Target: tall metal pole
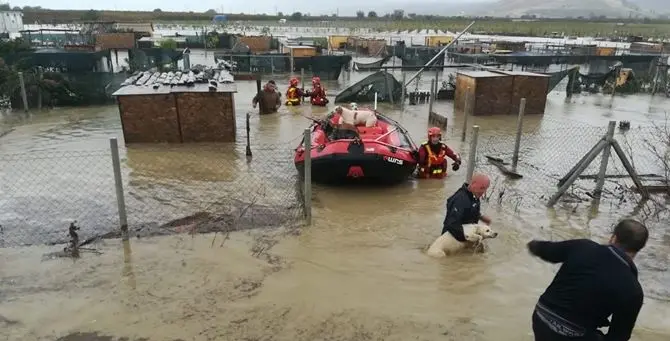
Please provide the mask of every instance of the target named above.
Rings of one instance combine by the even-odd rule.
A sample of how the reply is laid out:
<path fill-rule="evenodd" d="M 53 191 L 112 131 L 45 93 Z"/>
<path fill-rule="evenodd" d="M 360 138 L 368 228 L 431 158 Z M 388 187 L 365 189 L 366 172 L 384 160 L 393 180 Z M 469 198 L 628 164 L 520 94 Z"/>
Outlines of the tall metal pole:
<path fill-rule="evenodd" d="M 410 83 L 417 77 L 432 63 L 438 58 L 452 45 L 457 42 L 457 40 L 471 28 L 475 23 L 475 21 L 472 21 L 469 25 L 454 38 L 449 44 L 445 45 L 443 49 L 430 60 L 416 73 L 411 77 L 409 79 L 406 84 L 406 87 Z"/>

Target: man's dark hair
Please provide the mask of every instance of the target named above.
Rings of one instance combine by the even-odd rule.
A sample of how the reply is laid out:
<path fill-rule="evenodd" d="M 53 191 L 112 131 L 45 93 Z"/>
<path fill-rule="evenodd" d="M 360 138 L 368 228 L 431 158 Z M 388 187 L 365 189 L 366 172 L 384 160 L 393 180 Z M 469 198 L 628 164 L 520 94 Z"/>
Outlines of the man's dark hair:
<path fill-rule="evenodd" d="M 268 83 L 275 85 L 276 85 L 275 81 L 274 80 L 270 80 Z"/>
<path fill-rule="evenodd" d="M 622 248 L 627 252 L 634 252 L 636 253 L 645 247 L 649 234 L 648 230 L 645 225 L 633 219 L 622 219 L 614 228 L 613 234 L 616 238 L 616 244 Z"/>

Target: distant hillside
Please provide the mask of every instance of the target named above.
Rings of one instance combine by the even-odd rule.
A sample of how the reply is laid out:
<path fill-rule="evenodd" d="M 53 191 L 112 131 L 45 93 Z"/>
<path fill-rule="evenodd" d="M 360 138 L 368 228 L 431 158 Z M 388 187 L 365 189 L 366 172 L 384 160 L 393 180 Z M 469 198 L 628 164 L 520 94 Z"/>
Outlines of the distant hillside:
<path fill-rule="evenodd" d="M 603 16 L 614 18 L 619 17 L 623 18 L 634 17 L 656 17 L 662 14 L 670 13 L 670 0 L 553 0 L 549 1 L 535 0 L 482 0 L 467 3 L 459 2 L 448 2 L 432 0 L 419 0 L 409 5 L 405 3 L 384 3 L 375 6 L 375 11 L 380 15 L 393 12 L 394 9 L 404 9 L 406 14 L 413 13 L 427 15 L 456 16 L 460 15 L 506 17 L 519 17 L 523 15 L 533 15 L 551 18 Z M 345 10 L 356 11 L 353 7 Z"/>
<path fill-rule="evenodd" d="M 625 18 L 630 17 L 658 16 L 665 13 L 670 12 L 670 1 L 666 0 L 556 0 L 548 1 L 526 0 L 501 0 L 482 9 L 487 15 L 498 16 L 507 16 L 518 17 L 522 15 L 533 15 L 545 17 L 559 18 L 564 17 L 585 17 L 596 16 L 619 17 Z"/>

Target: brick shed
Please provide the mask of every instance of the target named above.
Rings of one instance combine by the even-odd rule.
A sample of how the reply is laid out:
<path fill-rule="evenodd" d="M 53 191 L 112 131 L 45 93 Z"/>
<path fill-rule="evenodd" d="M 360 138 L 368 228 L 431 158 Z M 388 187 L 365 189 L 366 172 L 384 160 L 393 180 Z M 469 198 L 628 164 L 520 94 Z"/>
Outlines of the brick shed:
<path fill-rule="evenodd" d="M 519 109 L 519 105 L 522 98 L 526 98 L 526 103 L 525 114 L 544 114 L 546 105 L 550 76 L 542 74 L 527 72 L 514 71 L 510 72 L 498 72 L 513 77 L 513 84 L 511 88 L 512 93 L 511 97 L 510 114 L 517 115 Z"/>
<path fill-rule="evenodd" d="M 125 143 L 158 143 L 162 142 L 173 143 L 206 142 L 235 142 L 236 125 L 234 95 L 237 91 L 234 84 L 219 83 L 216 91 L 209 91 L 208 83 L 197 83 L 192 86 L 178 85 L 173 86 L 163 85 L 154 90 L 151 86 L 126 85 L 113 94 L 117 97 Z"/>
<path fill-rule="evenodd" d="M 456 81 L 456 90 L 454 104 L 455 111 L 463 112 L 467 98 L 471 105 L 470 110 L 473 116 L 504 115 L 509 114 L 512 94 L 513 81 L 513 77 L 508 75 L 486 71 L 458 71 Z"/>
<path fill-rule="evenodd" d="M 260 53 L 267 52 L 271 50 L 271 42 L 272 38 L 268 36 L 242 36 L 238 38 L 240 43 L 249 47 L 250 52 L 255 53 Z"/>

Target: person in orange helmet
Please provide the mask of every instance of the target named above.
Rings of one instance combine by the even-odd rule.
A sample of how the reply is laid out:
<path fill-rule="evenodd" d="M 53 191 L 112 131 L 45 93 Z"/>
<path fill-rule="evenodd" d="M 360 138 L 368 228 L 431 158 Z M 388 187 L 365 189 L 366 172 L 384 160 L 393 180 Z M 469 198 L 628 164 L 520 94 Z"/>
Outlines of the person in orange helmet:
<path fill-rule="evenodd" d="M 428 128 L 428 141 L 422 143 L 419 149 L 418 172 L 418 176 L 421 178 L 443 178 L 446 176 L 447 166 L 447 157 L 453 160 L 452 170 L 456 171 L 460 168 L 461 162 L 460 156 L 445 144 L 441 141 L 442 135 L 440 128 L 436 127 Z"/>
<path fill-rule="evenodd" d="M 310 99 L 310 103 L 313 105 L 322 106 L 326 106 L 329 101 L 326 96 L 326 89 L 322 86 L 320 78 L 316 76 L 312 78 L 312 89 L 309 93 Z"/>
<path fill-rule="evenodd" d="M 285 104 L 288 106 L 293 106 L 300 105 L 303 97 L 304 97 L 304 91 L 298 87 L 299 85 L 299 80 L 296 78 L 291 78 L 289 82 L 289 87 L 286 92 L 286 99 Z"/>

